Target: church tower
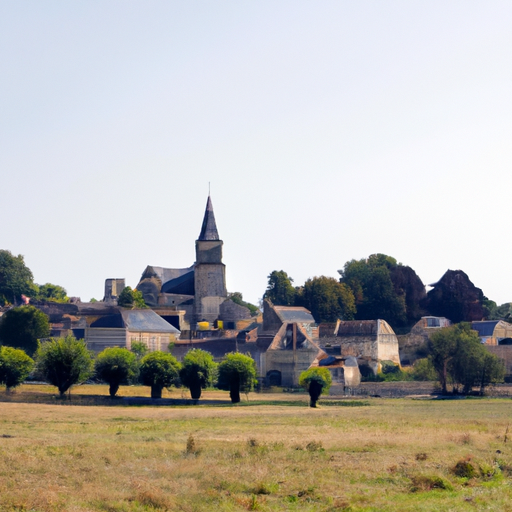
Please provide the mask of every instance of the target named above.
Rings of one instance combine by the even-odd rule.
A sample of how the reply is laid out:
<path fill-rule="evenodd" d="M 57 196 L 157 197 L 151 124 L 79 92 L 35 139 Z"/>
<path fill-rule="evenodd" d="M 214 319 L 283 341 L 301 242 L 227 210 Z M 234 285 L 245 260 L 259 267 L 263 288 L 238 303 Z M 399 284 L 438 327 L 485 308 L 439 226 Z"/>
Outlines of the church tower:
<path fill-rule="evenodd" d="M 219 318 L 219 310 L 221 303 L 225 301 L 227 296 L 225 273 L 225 266 L 222 262 L 222 250 L 223 242 L 219 238 L 210 196 L 208 196 L 207 204 L 200 234 L 196 242 L 196 259 L 194 273 L 195 288 L 194 311 L 194 318 L 195 322 L 204 321 L 212 322 Z"/>

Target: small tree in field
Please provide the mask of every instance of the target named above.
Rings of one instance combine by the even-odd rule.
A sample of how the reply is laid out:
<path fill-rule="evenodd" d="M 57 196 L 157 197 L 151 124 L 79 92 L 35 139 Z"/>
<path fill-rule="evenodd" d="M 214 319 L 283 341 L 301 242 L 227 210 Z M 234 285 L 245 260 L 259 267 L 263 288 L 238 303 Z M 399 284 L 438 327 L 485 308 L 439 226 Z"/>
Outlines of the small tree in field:
<path fill-rule="evenodd" d="M 326 368 L 314 367 L 302 372 L 299 378 L 299 385 L 308 391 L 310 398 L 310 406 L 314 408 L 317 406 L 317 402 L 321 394 L 325 394 L 328 392 L 332 382 L 330 371 Z"/>
<path fill-rule="evenodd" d="M 28 376 L 32 370 L 35 362 L 22 350 L 4 346 L 0 348 L 0 383 L 5 384 L 7 392 L 22 383 Z"/>
<path fill-rule="evenodd" d="M 182 363 L 182 367 L 180 371 L 180 377 L 182 384 L 190 389 L 192 399 L 199 399 L 201 396 L 201 390 L 213 384 L 216 374 L 218 365 L 214 362 L 213 357 L 209 352 L 199 349 L 192 349 L 184 356 Z"/>
<path fill-rule="evenodd" d="M 144 342 L 139 341 L 135 341 L 131 343 L 131 349 L 129 350 L 135 354 L 138 361 L 139 361 L 149 352 L 149 348 L 148 347 Z"/>
<path fill-rule="evenodd" d="M 82 383 L 91 377 L 93 370 L 93 361 L 91 352 L 88 350 L 84 340 L 78 340 L 69 334 L 64 338 L 50 338 L 48 341 L 41 343 L 36 353 L 37 368 L 39 372 L 47 382 L 57 387 L 61 397 L 74 385 Z"/>
<path fill-rule="evenodd" d="M 138 362 L 136 354 L 125 348 L 112 347 L 104 350 L 98 355 L 95 364 L 95 369 L 97 377 L 109 385 L 109 391 L 111 398 L 115 397 L 120 385 L 129 383 L 129 381 L 138 375 Z"/>
<path fill-rule="evenodd" d="M 248 392 L 253 390 L 257 372 L 255 362 L 250 355 L 246 355 L 239 353 L 228 353 L 219 366 L 218 385 L 219 389 L 229 390 L 232 403 L 240 403 L 240 391 Z"/>
<path fill-rule="evenodd" d="M 140 368 L 140 382 L 144 385 L 151 387 L 151 398 L 161 398 L 163 388 L 168 387 L 179 382 L 179 378 L 180 364 L 172 354 L 156 351 L 148 354 L 142 358 Z"/>

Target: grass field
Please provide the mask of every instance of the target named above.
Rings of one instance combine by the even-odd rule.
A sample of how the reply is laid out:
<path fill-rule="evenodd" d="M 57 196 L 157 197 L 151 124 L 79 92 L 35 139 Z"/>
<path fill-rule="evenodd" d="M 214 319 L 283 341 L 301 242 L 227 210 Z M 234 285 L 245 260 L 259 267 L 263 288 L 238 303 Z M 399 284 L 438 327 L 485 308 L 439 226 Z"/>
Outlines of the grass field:
<path fill-rule="evenodd" d="M 305 394 L 250 394 L 250 401 L 240 405 L 163 407 L 81 406 L 79 396 L 66 402 L 51 398 L 55 388 L 24 386 L 11 402 L 0 402 L 0 511 L 95 511 L 120 512 L 180 510 L 184 511 L 293 510 L 320 511 L 460 511 L 475 510 L 512 511 L 512 402 L 508 399 L 475 399 L 444 401 L 400 399 L 335 400 L 317 410 L 308 408 Z M 74 389 L 73 394 L 107 395 L 106 387 L 95 386 Z M 25 395 L 29 402 L 43 392 L 56 403 L 20 403 Z M 227 393 L 207 392 L 204 398 L 226 400 Z M 122 388 L 121 395 L 139 394 L 143 388 Z M 174 391 L 167 396 L 181 397 L 181 391 Z"/>

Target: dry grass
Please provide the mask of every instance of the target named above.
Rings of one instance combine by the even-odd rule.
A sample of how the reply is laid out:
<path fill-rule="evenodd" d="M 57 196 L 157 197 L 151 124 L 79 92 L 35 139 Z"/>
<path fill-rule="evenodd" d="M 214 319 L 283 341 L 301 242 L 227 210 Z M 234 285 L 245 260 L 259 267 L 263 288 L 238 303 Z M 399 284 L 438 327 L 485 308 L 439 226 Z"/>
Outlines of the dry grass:
<path fill-rule="evenodd" d="M 209 407 L 108 407 L 14 403 L 0 402 L 0 511 L 86 511 L 127 512 L 178 510 L 186 511 L 291 510 L 324 511 L 421 511 L 512 510 L 512 444 L 504 439 L 512 412 L 512 401 L 500 399 L 445 401 L 427 401 L 371 399 L 369 407 L 347 407 L 333 406 L 314 409 L 284 405 Z M 470 478 L 457 476 L 454 468 L 461 461 L 470 461 L 476 473 Z M 284 400 L 307 401 L 303 395 L 284 396 Z M 226 396 L 212 392 L 209 398 Z M 16 394 L 21 400 L 25 389 Z"/>

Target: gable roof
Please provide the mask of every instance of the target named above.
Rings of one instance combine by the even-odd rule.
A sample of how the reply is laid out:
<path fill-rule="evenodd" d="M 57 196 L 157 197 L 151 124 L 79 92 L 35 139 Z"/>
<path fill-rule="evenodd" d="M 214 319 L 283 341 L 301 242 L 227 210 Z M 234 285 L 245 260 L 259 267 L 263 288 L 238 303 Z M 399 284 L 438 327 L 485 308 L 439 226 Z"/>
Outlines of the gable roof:
<path fill-rule="evenodd" d="M 123 319 L 124 325 L 128 331 L 145 332 L 154 332 L 163 333 L 178 334 L 181 332 L 157 314 L 152 309 L 141 309 L 139 310 L 123 310 L 121 313 Z"/>
<path fill-rule="evenodd" d="M 206 208 L 201 230 L 198 240 L 202 241 L 211 240 L 219 240 L 219 235 L 217 229 L 213 208 L 210 195 L 208 196 Z"/>
<path fill-rule="evenodd" d="M 287 322 L 290 323 L 296 322 L 299 323 L 316 323 L 310 311 L 303 307 L 279 306 L 272 306 L 283 323 Z"/>

